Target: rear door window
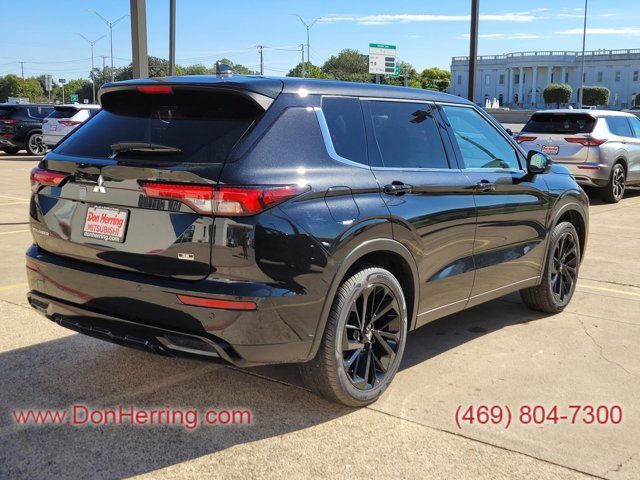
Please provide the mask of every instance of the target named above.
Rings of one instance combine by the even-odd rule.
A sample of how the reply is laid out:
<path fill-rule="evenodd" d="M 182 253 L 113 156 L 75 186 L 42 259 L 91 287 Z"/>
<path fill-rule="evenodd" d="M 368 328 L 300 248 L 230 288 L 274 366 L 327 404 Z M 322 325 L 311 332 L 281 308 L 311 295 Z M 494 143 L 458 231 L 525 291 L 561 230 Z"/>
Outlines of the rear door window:
<path fill-rule="evenodd" d="M 53 109 L 52 107 L 32 106 L 33 107 L 28 107 L 28 112 L 30 117 L 37 119 L 42 119 L 46 117 L 51 113 L 52 113 Z"/>
<path fill-rule="evenodd" d="M 324 97 L 322 100 L 322 110 L 325 117 L 334 148 L 337 154 L 346 159 L 363 164 L 367 164 L 366 153 L 366 139 L 361 106 L 359 99 L 351 97 Z"/>
<path fill-rule="evenodd" d="M 421 169 L 425 168 L 440 169 L 446 169 L 450 167 L 439 129 L 433 115 L 432 107 L 428 104 L 408 102 L 380 101 L 368 101 L 375 143 L 382 161 L 382 165 L 387 168 Z"/>
<path fill-rule="evenodd" d="M 147 158 L 170 162 L 203 163 L 223 163 L 236 144 L 257 120 L 264 111 L 246 97 L 233 93 L 225 93 L 197 90 L 177 90 L 168 94 L 144 94 L 134 90 L 109 91 L 102 96 L 103 109 L 88 121 L 72 135 L 55 148 L 56 153 L 77 156 L 105 158 L 113 156 L 118 148 L 117 159 L 143 160 Z M 123 145 L 139 144 L 136 148 L 121 149 Z M 149 147 L 145 153 L 145 144 Z"/>
<path fill-rule="evenodd" d="M 559 113 L 538 113 L 533 115 L 520 132 L 559 134 L 567 134 L 590 133 L 593 131 L 596 121 L 592 116 L 585 114 Z"/>
<path fill-rule="evenodd" d="M 629 122 L 626 117 L 622 116 L 612 116 L 610 117 L 605 117 L 609 129 L 611 133 L 618 136 L 627 137 L 631 137 L 633 136 Z"/>

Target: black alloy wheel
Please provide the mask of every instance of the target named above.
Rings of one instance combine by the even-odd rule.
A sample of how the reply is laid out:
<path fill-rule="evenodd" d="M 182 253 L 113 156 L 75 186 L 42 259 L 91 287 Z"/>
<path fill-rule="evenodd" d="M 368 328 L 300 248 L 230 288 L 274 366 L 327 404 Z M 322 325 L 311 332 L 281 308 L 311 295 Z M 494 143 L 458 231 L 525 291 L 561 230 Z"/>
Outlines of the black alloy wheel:
<path fill-rule="evenodd" d="M 374 265 L 360 269 L 342 282 L 335 296 L 322 339 L 315 357 L 312 361 L 301 365 L 301 371 L 305 382 L 312 390 L 330 400 L 349 406 L 360 407 L 375 402 L 391 383 L 399 367 L 403 355 L 408 327 L 408 316 L 404 292 L 397 278 L 388 270 Z"/>
<path fill-rule="evenodd" d="M 383 382 L 397 354 L 401 330 L 400 310 L 398 301 L 390 288 L 383 284 L 369 284 L 351 304 L 348 317 L 344 327 L 342 344 L 343 366 L 346 374 L 354 386 L 361 390 L 368 390 Z"/>
<path fill-rule="evenodd" d="M 562 222 L 555 226 L 549 237 L 549 244 L 544 271 L 539 285 L 520 290 L 522 301 L 531 309 L 548 313 L 557 313 L 563 310 L 569 303 L 574 293 L 578 277 L 581 258 L 581 247 L 580 238 L 574 225 L 569 222 Z"/>
<path fill-rule="evenodd" d="M 572 293 L 574 287 L 577 280 L 578 262 L 578 250 L 577 241 L 572 232 L 567 230 L 560 237 L 554 248 L 550 272 L 551 278 L 551 286 L 554 297 L 559 304 L 563 303 L 568 295 Z"/>

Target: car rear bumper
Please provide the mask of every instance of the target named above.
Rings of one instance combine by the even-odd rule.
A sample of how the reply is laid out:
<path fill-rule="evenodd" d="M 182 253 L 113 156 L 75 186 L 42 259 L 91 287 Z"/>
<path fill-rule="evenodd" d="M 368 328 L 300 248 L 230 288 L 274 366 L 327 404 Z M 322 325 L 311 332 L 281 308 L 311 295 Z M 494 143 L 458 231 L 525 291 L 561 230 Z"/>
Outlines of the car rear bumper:
<path fill-rule="evenodd" d="M 42 140 L 45 145 L 49 147 L 53 147 L 59 143 L 60 141 L 65 135 L 55 135 L 48 133 L 44 133 L 46 134 L 43 134 Z"/>
<path fill-rule="evenodd" d="M 223 282 L 211 279 L 195 282 L 180 281 L 120 271 L 116 269 L 89 264 L 51 254 L 32 246 L 27 252 L 28 300 L 33 307 L 48 318 L 67 328 L 108 341 L 166 355 L 194 357 L 206 360 L 222 361 L 241 366 L 307 361 L 310 353 L 312 338 L 304 338 L 285 322 L 278 312 L 279 296 L 269 291 L 269 286 L 243 283 L 234 289 L 233 282 Z M 258 309 L 251 311 L 235 311 L 185 305 L 179 301 L 177 294 L 231 300 L 246 300 L 255 302 Z"/>
<path fill-rule="evenodd" d="M 611 173 L 611 166 L 606 164 L 595 162 L 573 163 L 564 162 L 560 159 L 553 159 L 554 163 L 561 165 L 567 168 L 572 176 L 578 184 L 596 187 L 601 187 L 606 185 L 609 181 Z"/>

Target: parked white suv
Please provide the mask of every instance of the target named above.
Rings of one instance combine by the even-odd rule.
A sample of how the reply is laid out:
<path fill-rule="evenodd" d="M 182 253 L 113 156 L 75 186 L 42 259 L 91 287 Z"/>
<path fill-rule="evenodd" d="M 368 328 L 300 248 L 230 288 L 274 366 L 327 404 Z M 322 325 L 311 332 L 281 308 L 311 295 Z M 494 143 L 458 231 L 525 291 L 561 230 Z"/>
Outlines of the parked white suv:
<path fill-rule="evenodd" d="M 43 120 L 43 142 L 48 148 L 52 148 L 64 137 L 100 110 L 100 105 L 86 104 L 70 104 L 68 105 L 56 105 L 53 112 Z"/>
<path fill-rule="evenodd" d="M 604 201 L 614 203 L 622 199 L 626 185 L 640 185 L 640 119 L 631 113 L 603 110 L 548 110 L 535 112 L 515 139 L 526 151 L 537 150 L 550 156 L 555 163 L 562 164 L 569 169 L 576 181 L 583 185 L 598 187 Z"/>

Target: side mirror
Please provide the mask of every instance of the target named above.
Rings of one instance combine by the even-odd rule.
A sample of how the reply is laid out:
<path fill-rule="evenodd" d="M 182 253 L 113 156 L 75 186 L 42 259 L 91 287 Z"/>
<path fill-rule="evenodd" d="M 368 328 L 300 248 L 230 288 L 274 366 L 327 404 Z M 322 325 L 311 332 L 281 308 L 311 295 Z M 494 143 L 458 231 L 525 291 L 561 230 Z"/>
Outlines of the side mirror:
<path fill-rule="evenodd" d="M 513 131 L 509 128 L 507 128 L 506 131 L 512 138 L 514 136 Z"/>
<path fill-rule="evenodd" d="M 527 168 L 529 174 L 543 174 L 548 172 L 550 168 L 553 163 L 550 157 L 542 153 L 533 150 L 528 152 L 527 159 Z"/>

